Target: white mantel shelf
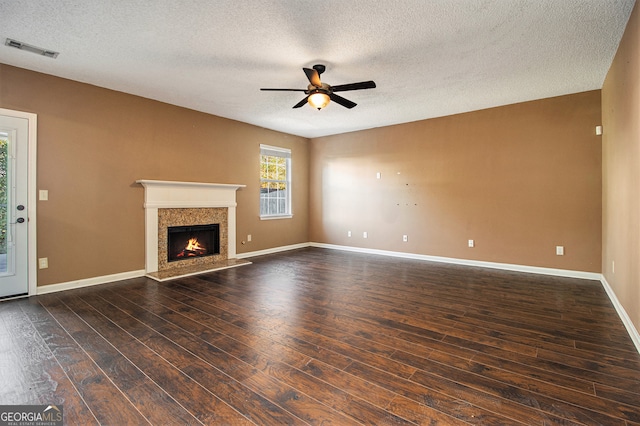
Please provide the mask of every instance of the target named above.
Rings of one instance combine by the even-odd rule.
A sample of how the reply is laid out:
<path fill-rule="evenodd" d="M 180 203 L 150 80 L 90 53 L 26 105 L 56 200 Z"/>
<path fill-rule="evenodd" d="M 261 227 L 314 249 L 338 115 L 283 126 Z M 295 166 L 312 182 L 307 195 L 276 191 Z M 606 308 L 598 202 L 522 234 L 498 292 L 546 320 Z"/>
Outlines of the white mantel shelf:
<path fill-rule="evenodd" d="M 149 180 L 137 180 L 136 183 L 141 184 L 145 190 L 144 206 L 145 210 L 145 267 L 147 275 L 158 271 L 158 209 L 169 208 L 228 208 L 227 225 L 228 259 L 236 259 L 236 191 L 247 186 L 246 185 L 232 184 Z"/>
<path fill-rule="evenodd" d="M 179 186 L 192 187 L 202 186 L 207 187 L 232 188 L 237 189 L 242 187 L 246 187 L 246 185 L 236 184 L 221 184 L 217 183 L 195 182 L 173 181 L 149 180 L 137 180 L 136 183 L 139 183 L 146 187 L 147 186 L 157 186 L 174 187 Z"/>
<path fill-rule="evenodd" d="M 229 184 L 171 181 L 149 180 L 138 180 L 135 182 L 142 185 L 145 189 L 145 208 L 183 208 L 228 207 L 236 207 L 236 190 L 246 187 L 246 185 L 236 184 Z"/>

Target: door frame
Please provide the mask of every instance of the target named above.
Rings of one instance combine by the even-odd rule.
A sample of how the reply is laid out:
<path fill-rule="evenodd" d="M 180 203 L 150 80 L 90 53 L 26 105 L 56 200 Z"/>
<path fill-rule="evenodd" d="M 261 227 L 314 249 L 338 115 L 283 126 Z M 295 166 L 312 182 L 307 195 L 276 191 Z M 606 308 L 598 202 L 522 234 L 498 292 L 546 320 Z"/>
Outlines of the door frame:
<path fill-rule="evenodd" d="M 28 270 L 28 295 L 32 296 L 37 294 L 37 241 L 36 233 L 37 227 L 37 167 L 37 114 L 33 113 L 0 108 L 0 115 L 18 118 L 22 118 L 28 120 L 28 131 L 27 190 L 28 208 L 27 206 L 28 252 L 27 264 Z"/>

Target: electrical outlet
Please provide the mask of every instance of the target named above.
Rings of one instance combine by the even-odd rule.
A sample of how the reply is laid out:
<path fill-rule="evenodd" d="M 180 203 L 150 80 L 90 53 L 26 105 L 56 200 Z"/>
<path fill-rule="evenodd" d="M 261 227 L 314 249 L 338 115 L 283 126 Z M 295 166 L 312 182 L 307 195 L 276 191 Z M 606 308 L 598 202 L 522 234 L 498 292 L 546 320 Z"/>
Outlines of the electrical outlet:
<path fill-rule="evenodd" d="M 253 235 L 249 234 L 247 236 L 247 242 L 251 242 L 252 240 L 252 236 Z"/>
<path fill-rule="evenodd" d="M 39 269 L 44 269 L 48 268 L 48 258 L 44 257 L 46 258 L 39 258 L 38 261 Z"/>
<path fill-rule="evenodd" d="M 556 246 L 556 255 L 560 256 L 564 255 L 564 246 Z"/>
<path fill-rule="evenodd" d="M 348 237 L 352 237 L 352 232 L 350 231 L 348 231 L 347 234 Z"/>
<path fill-rule="evenodd" d="M 473 248 L 475 245 L 475 244 L 474 240 L 470 239 L 468 241 L 468 246 L 469 248 Z"/>
<path fill-rule="evenodd" d="M 363 238 L 366 238 L 364 239 L 368 238 L 368 234 L 367 231 L 364 231 L 363 234 Z"/>
<path fill-rule="evenodd" d="M 408 242 L 408 235 L 403 235 L 402 239 L 404 243 L 405 242 Z"/>

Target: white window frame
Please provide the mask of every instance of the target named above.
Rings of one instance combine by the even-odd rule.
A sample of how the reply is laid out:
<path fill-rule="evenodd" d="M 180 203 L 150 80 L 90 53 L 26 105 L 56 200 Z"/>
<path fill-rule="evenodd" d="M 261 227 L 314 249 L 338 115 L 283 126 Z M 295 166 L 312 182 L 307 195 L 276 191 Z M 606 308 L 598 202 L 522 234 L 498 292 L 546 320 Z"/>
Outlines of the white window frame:
<path fill-rule="evenodd" d="M 291 150 L 287 148 L 278 147 L 262 144 L 260 144 L 260 171 L 262 167 L 262 156 L 264 155 L 282 157 L 286 159 L 286 180 L 281 181 L 264 179 L 260 175 L 260 199 L 259 203 L 260 209 L 260 220 L 282 219 L 293 218 L 291 195 L 292 172 L 291 159 Z M 286 199 L 285 204 L 285 212 L 271 213 L 263 214 L 262 211 L 263 199 L 261 190 L 263 182 L 284 182 L 286 186 L 286 190 L 285 195 Z"/>

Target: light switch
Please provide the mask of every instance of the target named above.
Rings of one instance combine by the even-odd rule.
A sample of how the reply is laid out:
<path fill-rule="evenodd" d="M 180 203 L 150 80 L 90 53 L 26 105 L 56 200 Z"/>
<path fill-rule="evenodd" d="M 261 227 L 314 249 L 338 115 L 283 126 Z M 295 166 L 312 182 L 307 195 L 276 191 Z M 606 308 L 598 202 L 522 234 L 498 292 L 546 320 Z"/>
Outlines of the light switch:
<path fill-rule="evenodd" d="M 39 190 L 39 200 L 44 201 L 48 200 L 48 190 Z"/>

